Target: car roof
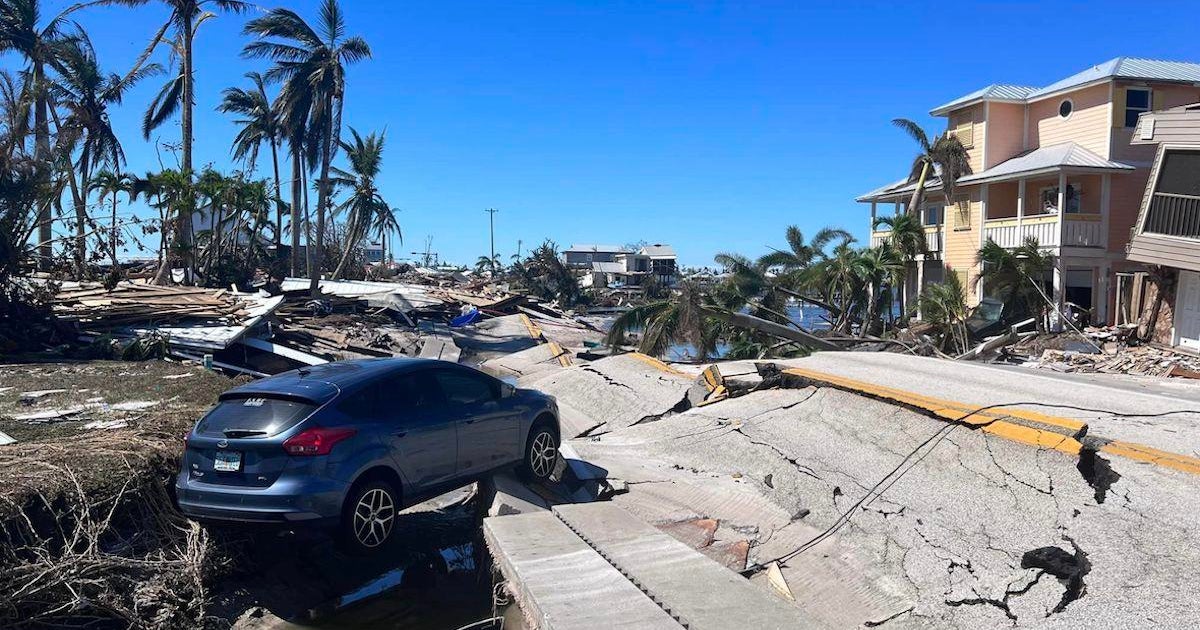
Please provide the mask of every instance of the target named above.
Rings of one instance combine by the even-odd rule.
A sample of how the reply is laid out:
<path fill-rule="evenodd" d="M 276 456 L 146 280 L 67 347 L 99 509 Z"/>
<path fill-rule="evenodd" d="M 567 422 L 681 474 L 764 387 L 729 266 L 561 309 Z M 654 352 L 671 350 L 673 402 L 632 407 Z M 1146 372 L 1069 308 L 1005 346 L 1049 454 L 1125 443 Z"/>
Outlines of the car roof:
<path fill-rule="evenodd" d="M 415 358 L 375 358 L 340 361 L 300 368 L 242 385 L 229 390 L 221 395 L 222 399 L 261 395 L 295 397 L 322 404 L 336 397 L 340 392 L 353 389 L 382 375 L 403 373 L 437 366 L 454 368 L 463 366 L 439 360 Z"/>

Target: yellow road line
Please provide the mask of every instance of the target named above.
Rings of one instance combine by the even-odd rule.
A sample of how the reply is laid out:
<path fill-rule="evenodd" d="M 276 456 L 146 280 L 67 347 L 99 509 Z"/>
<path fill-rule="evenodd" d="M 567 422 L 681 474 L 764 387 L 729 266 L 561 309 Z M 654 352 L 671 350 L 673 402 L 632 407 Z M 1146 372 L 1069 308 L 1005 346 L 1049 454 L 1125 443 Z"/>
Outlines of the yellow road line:
<path fill-rule="evenodd" d="M 636 352 L 633 352 L 626 355 L 650 365 L 663 372 L 678 376 L 691 376 L 683 372 L 679 371 L 660 360 L 651 356 Z"/>
<path fill-rule="evenodd" d="M 560 345 L 553 341 L 549 341 L 548 346 L 551 352 L 551 356 L 555 356 L 562 367 L 569 367 L 573 364 L 570 355 L 564 351 Z"/>
<path fill-rule="evenodd" d="M 1083 447 L 1078 439 L 1086 432 L 1087 426 L 1083 421 L 1019 409 L 995 408 L 982 411 L 973 411 L 983 406 L 941 399 L 802 368 L 789 368 L 783 372 L 859 393 L 900 403 L 925 410 L 945 419 L 981 426 L 981 431 L 1013 441 L 1043 448 L 1048 448 L 1077 456 Z M 1120 441 L 1111 441 L 1100 448 L 1100 452 L 1200 475 L 1200 458 L 1164 451 L 1140 444 Z M 1026 425 L 1032 423 L 1049 429 Z M 970 416 L 963 418 L 970 411 Z"/>
<path fill-rule="evenodd" d="M 537 324 L 532 321 L 530 317 L 525 314 L 520 314 L 520 319 L 525 326 L 530 336 L 536 340 L 540 340 L 543 338 L 543 334 Z"/>

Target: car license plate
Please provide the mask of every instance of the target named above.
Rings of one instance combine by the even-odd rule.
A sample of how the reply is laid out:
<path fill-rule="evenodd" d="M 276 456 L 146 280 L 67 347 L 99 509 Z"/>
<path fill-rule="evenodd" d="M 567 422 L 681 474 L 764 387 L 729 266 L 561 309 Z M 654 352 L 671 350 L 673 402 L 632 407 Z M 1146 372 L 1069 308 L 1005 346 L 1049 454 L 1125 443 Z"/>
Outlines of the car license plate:
<path fill-rule="evenodd" d="M 240 470 L 242 457 L 240 452 L 218 451 L 215 455 L 214 468 L 216 471 L 227 472 L 236 472 Z"/>

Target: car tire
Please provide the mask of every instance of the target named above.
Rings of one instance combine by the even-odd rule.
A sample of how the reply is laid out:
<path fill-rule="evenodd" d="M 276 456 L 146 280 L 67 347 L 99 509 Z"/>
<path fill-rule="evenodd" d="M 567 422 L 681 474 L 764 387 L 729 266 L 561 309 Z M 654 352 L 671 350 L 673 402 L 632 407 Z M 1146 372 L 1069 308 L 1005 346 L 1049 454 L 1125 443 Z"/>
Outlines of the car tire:
<path fill-rule="evenodd" d="M 547 423 L 535 424 L 531 430 L 527 441 L 523 460 L 519 469 L 520 476 L 527 481 L 534 482 L 543 482 L 549 479 L 557 466 L 559 455 L 559 437 Z"/>
<path fill-rule="evenodd" d="M 400 510 L 400 495 L 391 484 L 381 480 L 373 480 L 363 484 L 357 485 L 348 497 L 340 527 L 340 539 L 345 550 L 356 555 L 363 555 L 382 550 L 394 537 L 398 514 Z"/>

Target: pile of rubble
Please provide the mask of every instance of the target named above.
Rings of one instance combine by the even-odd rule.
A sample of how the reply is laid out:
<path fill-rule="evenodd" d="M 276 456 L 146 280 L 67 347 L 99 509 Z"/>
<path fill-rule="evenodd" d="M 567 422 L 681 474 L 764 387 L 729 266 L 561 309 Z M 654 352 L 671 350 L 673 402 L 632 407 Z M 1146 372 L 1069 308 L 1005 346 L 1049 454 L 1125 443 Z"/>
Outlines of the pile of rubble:
<path fill-rule="evenodd" d="M 1038 367 L 1062 372 L 1126 374 L 1147 376 L 1200 378 L 1200 357 L 1190 355 L 1154 346 L 1126 347 L 1114 354 L 1045 349 L 1038 362 Z"/>

